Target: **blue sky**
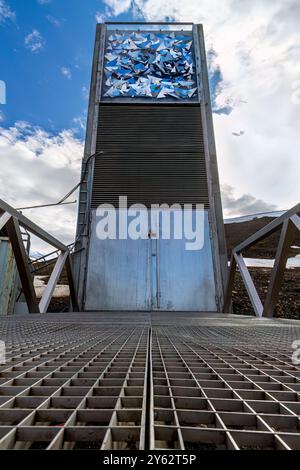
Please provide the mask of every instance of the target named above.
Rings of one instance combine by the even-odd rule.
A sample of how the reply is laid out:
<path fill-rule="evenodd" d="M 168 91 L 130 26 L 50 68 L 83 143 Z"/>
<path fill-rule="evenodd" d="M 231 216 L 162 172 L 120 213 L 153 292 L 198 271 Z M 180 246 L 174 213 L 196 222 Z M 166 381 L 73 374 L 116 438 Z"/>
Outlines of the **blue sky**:
<path fill-rule="evenodd" d="M 6 2 L 16 18 L 8 19 L 2 23 L 0 30 L 0 43 L 2 44 L 0 58 L 1 80 L 5 81 L 7 88 L 7 104 L 5 108 L 5 125 L 9 126 L 20 120 L 42 127 L 48 131 L 58 131 L 64 128 L 74 127 L 82 134 L 87 102 L 96 20 L 97 16 L 105 15 L 108 6 L 97 0 L 88 1 L 78 0 L 10 0 Z M 219 69 L 211 77 L 212 96 L 216 95 L 218 84 L 222 78 Z M 129 21 L 134 20 L 132 10 L 118 16 L 110 15 L 108 20 Z"/>
<path fill-rule="evenodd" d="M 0 106 L 0 197 L 17 207 L 27 205 L 55 202 L 78 182 L 81 164 L 95 30 L 97 20 L 122 21 L 175 21 L 203 23 L 209 62 L 211 92 L 214 110 L 214 121 L 224 213 L 230 217 L 257 212 L 289 208 L 300 200 L 300 136 L 300 4 L 298 0 L 209 0 L 97 0 L 0 0 L 0 80 L 7 84 L 7 103 Z M 50 217 L 55 218 L 54 234 L 70 242 L 76 225 L 76 205 L 45 211 L 28 211 L 27 215 L 48 229 Z"/>
<path fill-rule="evenodd" d="M 67 1 L 54 0 L 49 3 L 41 4 L 36 0 L 10 0 L 9 4 L 17 17 L 14 21 L 7 21 L 0 27 L 0 38 L 1 48 L 0 61 L 1 79 L 7 83 L 7 104 L 5 108 L 5 125 L 12 125 L 18 120 L 28 121 L 32 124 L 41 126 L 45 129 L 55 131 L 73 126 L 73 119 L 82 116 L 87 106 L 86 96 L 89 85 L 92 53 L 97 11 L 104 10 L 104 6 L 98 1 L 67 0 Z M 42 47 L 35 52 L 25 46 L 25 38 L 34 31 L 38 31 L 41 35 Z M 67 75 L 63 75 L 63 69 Z"/>

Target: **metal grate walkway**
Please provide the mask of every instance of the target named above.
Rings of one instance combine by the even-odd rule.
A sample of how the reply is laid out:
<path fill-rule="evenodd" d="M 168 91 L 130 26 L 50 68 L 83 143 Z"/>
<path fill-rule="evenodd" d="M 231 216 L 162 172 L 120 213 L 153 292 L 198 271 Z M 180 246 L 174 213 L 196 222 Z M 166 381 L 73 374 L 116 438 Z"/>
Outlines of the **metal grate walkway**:
<path fill-rule="evenodd" d="M 300 367 L 292 364 L 292 341 L 300 338 L 300 324 L 295 321 L 272 320 L 220 315 L 121 313 L 72 314 L 18 317 L 1 317 L 0 322 L 0 339 L 6 342 L 7 363 L 0 366 L 0 449 L 116 449 L 209 449 L 300 449 Z"/>

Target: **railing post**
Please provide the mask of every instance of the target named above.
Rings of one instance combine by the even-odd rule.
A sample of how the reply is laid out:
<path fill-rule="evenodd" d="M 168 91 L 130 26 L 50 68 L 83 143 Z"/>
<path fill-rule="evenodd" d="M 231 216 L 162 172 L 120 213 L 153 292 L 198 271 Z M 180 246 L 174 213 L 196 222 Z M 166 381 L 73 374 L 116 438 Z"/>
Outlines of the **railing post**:
<path fill-rule="evenodd" d="M 68 252 L 62 252 L 59 256 L 57 260 L 48 282 L 41 299 L 39 304 L 39 308 L 41 313 L 46 313 L 53 295 L 54 291 L 63 269 L 68 256 Z"/>
<path fill-rule="evenodd" d="M 292 216 L 291 215 L 290 219 L 297 229 L 299 232 L 300 230 L 300 217 L 296 214 Z"/>
<path fill-rule="evenodd" d="M 6 224 L 7 233 L 11 243 L 16 262 L 17 267 L 21 282 L 28 309 L 30 313 L 40 313 L 38 304 L 34 288 L 32 275 L 29 267 L 28 258 L 27 254 L 25 250 L 19 225 L 18 221 L 15 217 L 11 217 Z"/>
<path fill-rule="evenodd" d="M 6 225 L 9 220 L 10 220 L 11 216 L 8 212 L 4 212 L 3 214 L 0 214 L 0 230 L 2 230 L 2 228 Z"/>
<path fill-rule="evenodd" d="M 290 248 L 296 236 L 296 227 L 293 222 L 288 218 L 283 224 L 280 237 L 278 248 L 276 254 L 274 266 L 272 270 L 271 277 L 268 289 L 263 311 L 263 316 L 269 317 L 273 317 L 283 279 Z"/>
<path fill-rule="evenodd" d="M 230 313 L 232 305 L 232 293 L 236 272 L 236 261 L 232 253 L 230 263 L 230 268 L 227 285 L 224 303 L 224 308 L 223 312 L 226 313 Z"/>
<path fill-rule="evenodd" d="M 256 316 L 261 317 L 263 313 L 263 306 L 254 284 L 245 262 L 241 254 L 234 253 L 235 258 L 243 281 L 245 286 L 253 308 L 255 312 Z"/>

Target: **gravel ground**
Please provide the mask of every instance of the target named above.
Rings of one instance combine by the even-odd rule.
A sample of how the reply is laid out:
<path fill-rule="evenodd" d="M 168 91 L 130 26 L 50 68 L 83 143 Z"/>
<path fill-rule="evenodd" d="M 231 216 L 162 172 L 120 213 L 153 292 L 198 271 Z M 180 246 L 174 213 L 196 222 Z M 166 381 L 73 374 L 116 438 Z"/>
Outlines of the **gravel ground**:
<path fill-rule="evenodd" d="M 284 283 L 279 298 L 276 314 L 277 317 L 296 319 L 300 319 L 300 268 L 295 268 L 286 270 Z M 264 226 L 272 220 L 271 218 L 263 218 L 241 223 L 225 224 L 226 237 L 229 260 L 232 248 Z M 237 314 L 249 315 L 254 313 L 242 280 L 237 272 L 233 296 L 233 311 Z M 244 252 L 242 255 L 257 258 L 266 258 L 271 259 L 275 257 L 279 239 L 279 232 L 259 243 L 249 250 Z M 271 272 L 271 268 L 260 268 L 257 267 L 249 269 L 262 301 L 266 294 Z M 53 298 L 48 310 L 51 312 L 59 312 L 68 309 L 68 303 L 69 301 L 67 297 Z M 297 247 L 290 249 L 290 255 L 294 256 L 300 253 L 300 233 L 294 243 Z M 39 275 L 49 277 L 53 267 L 46 266 L 38 272 Z M 64 269 L 58 284 L 67 284 L 67 277 Z M 41 262 L 40 266 L 44 266 Z"/>
<path fill-rule="evenodd" d="M 286 270 L 284 282 L 279 298 L 275 316 L 281 318 L 300 319 L 300 268 Z M 239 274 L 237 272 L 233 295 L 233 310 L 235 314 L 245 315 L 254 314 L 251 304 L 244 286 Z M 271 272 L 271 268 L 249 268 L 251 275 L 260 295 L 261 299 L 264 300 L 266 294 Z M 49 309 L 50 312 L 58 312 L 63 310 L 67 310 L 69 301 L 68 297 L 52 299 Z"/>
<path fill-rule="evenodd" d="M 284 281 L 281 292 L 279 296 L 278 302 L 275 314 L 276 317 L 295 319 L 300 319 L 300 268 L 293 269 L 287 269 L 285 273 Z M 254 314 L 251 304 L 239 273 L 237 273 L 233 294 L 233 311 L 237 314 Z M 261 299 L 264 300 L 266 295 L 268 285 L 271 273 L 271 268 L 248 268 Z"/>

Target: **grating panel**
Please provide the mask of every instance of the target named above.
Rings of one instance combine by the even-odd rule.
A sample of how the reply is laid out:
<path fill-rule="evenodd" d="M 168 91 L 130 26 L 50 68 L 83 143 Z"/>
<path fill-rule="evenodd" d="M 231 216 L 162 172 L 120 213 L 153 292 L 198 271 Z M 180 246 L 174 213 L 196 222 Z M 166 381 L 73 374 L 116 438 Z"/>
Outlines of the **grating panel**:
<path fill-rule="evenodd" d="M 143 449 L 145 437 L 145 375 L 147 371 L 148 329 L 143 327 L 137 328 L 127 328 L 103 327 L 95 330 L 92 326 L 85 326 L 40 322 L 9 322 L 3 326 L 1 337 L 6 341 L 8 363 L 0 367 L 0 404 L 0 449 Z"/>
<path fill-rule="evenodd" d="M 7 362 L 0 366 L 0 449 L 63 449 L 67 450 L 88 449 L 169 449 L 196 450 L 209 449 L 300 449 L 300 367 L 291 363 L 292 341 L 300 338 L 300 327 L 297 322 L 269 320 L 261 321 L 253 318 L 215 315 L 208 317 L 192 314 L 98 313 L 94 314 L 68 314 L 63 317 L 56 315 L 16 318 L 4 318 L 0 320 L 0 338 L 6 342 Z"/>
<path fill-rule="evenodd" d="M 161 328 L 153 334 L 152 349 L 153 404 L 151 449 L 176 449 L 197 450 L 232 449 L 236 450 L 300 449 L 299 407 L 300 403 L 300 368 L 291 363 L 291 343 L 299 334 L 299 329 L 260 327 L 254 324 L 252 328 L 233 327 L 185 327 Z"/>

